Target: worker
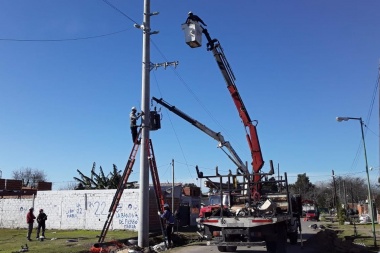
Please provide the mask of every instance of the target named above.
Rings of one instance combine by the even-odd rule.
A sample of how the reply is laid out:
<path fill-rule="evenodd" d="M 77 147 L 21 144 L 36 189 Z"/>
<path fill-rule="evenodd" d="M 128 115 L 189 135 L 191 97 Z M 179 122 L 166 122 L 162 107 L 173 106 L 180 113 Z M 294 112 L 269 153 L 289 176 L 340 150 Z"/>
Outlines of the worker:
<path fill-rule="evenodd" d="M 45 237 L 45 230 L 46 226 L 45 222 L 47 219 L 47 215 L 44 213 L 43 209 L 40 209 L 37 218 L 38 227 L 37 228 L 37 234 L 36 238 L 39 239 L 40 230 L 42 233 L 42 239 L 46 238 Z"/>
<path fill-rule="evenodd" d="M 28 214 L 27 212 L 26 220 L 28 225 L 27 240 L 30 241 L 31 241 L 31 235 L 33 228 L 34 219 L 36 219 L 36 218 L 33 213 L 34 212 L 34 208 L 32 206 L 29 210 Z"/>
<path fill-rule="evenodd" d="M 173 244 L 171 236 L 173 232 L 173 228 L 175 220 L 173 213 L 172 213 L 168 204 L 164 204 L 164 212 L 161 214 L 160 210 L 158 213 L 163 220 L 164 218 L 166 225 L 166 233 L 168 245 L 168 248 L 172 248 L 173 246 Z"/>
<path fill-rule="evenodd" d="M 207 26 L 203 21 L 201 18 L 196 15 L 195 15 L 190 11 L 189 13 L 188 11 L 188 16 L 185 23 L 188 24 L 193 23 L 191 22 L 196 23 L 198 23 L 199 22 L 203 24 L 205 26 Z"/>
<path fill-rule="evenodd" d="M 136 107 L 132 107 L 130 115 L 130 125 L 132 137 L 133 142 L 136 143 L 137 141 L 137 133 L 138 135 L 137 127 L 138 129 L 137 123 L 137 119 L 144 115 L 144 113 L 143 112 L 139 113 L 136 114 L 137 110 Z"/>

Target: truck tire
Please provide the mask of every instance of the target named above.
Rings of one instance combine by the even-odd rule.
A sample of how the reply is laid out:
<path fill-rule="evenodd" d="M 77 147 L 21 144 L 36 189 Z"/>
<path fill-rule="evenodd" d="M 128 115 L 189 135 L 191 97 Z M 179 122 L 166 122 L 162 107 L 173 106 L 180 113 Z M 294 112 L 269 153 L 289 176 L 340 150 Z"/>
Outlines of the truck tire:
<path fill-rule="evenodd" d="M 278 238 L 276 243 L 277 248 L 276 253 L 287 253 L 287 229 L 285 224 L 281 226 L 279 233 L 278 231 Z"/>
<path fill-rule="evenodd" d="M 276 225 L 276 233 L 272 235 L 267 237 L 265 241 L 266 242 L 267 252 L 274 253 L 287 253 L 287 234 L 286 225 L 283 223 L 279 223 L 277 224 Z"/>
<path fill-rule="evenodd" d="M 217 246 L 218 250 L 221 252 L 225 252 L 228 250 L 226 248 L 228 247 L 224 246 Z"/>
<path fill-rule="evenodd" d="M 289 232 L 289 236 L 288 234 L 290 244 L 293 245 L 297 244 L 298 236 L 298 232 L 291 232 L 290 234 Z"/>
<path fill-rule="evenodd" d="M 227 246 L 226 249 L 227 252 L 236 252 L 237 248 L 237 246 Z"/>
<path fill-rule="evenodd" d="M 266 244 L 267 252 L 274 253 L 287 253 L 286 244 L 284 245 L 285 244 L 281 241 L 266 241 Z"/>
<path fill-rule="evenodd" d="M 274 253 L 276 253 L 277 245 L 275 241 L 266 241 L 266 244 L 267 252 Z"/>

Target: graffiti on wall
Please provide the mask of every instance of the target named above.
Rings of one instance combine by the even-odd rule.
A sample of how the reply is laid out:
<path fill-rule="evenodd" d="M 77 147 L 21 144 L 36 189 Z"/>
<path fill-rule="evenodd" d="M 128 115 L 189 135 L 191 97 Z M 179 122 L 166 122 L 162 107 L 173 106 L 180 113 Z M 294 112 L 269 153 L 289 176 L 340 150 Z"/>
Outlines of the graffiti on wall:
<path fill-rule="evenodd" d="M 136 203 L 132 204 L 133 203 L 127 203 L 126 207 L 124 210 L 122 204 L 119 204 L 118 209 L 117 207 L 117 212 L 115 215 L 119 225 L 123 226 L 124 229 L 136 229 L 136 227 L 138 223 L 138 206 Z"/>
<path fill-rule="evenodd" d="M 80 204 L 78 202 L 75 207 L 76 208 L 71 208 L 66 211 L 66 217 L 69 218 L 77 218 L 79 217 L 77 216 L 82 214 L 82 208 Z"/>
<path fill-rule="evenodd" d="M 0 199 L 0 227 L 7 228 L 27 228 L 25 218 L 29 208 L 33 206 L 37 209 L 43 207 L 49 217 L 48 223 L 49 229 L 70 229 L 74 228 L 83 229 L 101 229 L 108 214 L 111 202 L 115 192 L 105 192 L 102 190 L 96 190 L 88 193 L 75 191 L 70 192 L 62 191 L 42 192 L 35 200 L 29 199 Z M 117 208 L 112 221 L 112 227 L 116 229 L 137 230 L 139 219 L 139 191 L 126 189 L 123 195 Z M 35 215 L 38 214 L 38 210 L 36 210 Z M 89 197 L 86 199 L 87 194 Z"/>
<path fill-rule="evenodd" d="M 106 215 L 108 214 L 107 206 L 105 201 L 96 201 L 94 202 L 89 202 L 88 205 L 91 210 L 93 210 L 93 213 L 95 216 Z"/>
<path fill-rule="evenodd" d="M 20 206 L 19 208 L 19 212 L 24 213 L 24 212 L 28 212 L 30 207 Z"/>

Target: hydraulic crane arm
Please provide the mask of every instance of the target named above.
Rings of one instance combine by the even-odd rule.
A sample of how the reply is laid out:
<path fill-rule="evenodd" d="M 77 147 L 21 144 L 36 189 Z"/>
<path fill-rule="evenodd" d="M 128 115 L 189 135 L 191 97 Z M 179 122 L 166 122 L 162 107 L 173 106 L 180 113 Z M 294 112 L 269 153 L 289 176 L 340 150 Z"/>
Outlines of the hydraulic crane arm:
<path fill-rule="evenodd" d="M 225 80 L 228 89 L 232 97 L 234 103 L 237 109 L 246 131 L 246 136 L 251 153 L 253 172 L 258 173 L 264 164 L 264 162 L 257 133 L 256 126 L 252 122 L 247 110 L 241 97 L 235 84 L 235 77 L 231 68 L 228 62 L 221 46 L 217 39 L 211 39 L 211 38 L 206 28 L 201 31 L 206 37 L 208 41 L 207 46 L 207 50 L 212 52 L 214 56 L 218 66 Z M 259 176 L 255 176 L 255 181 L 259 181 Z"/>
<path fill-rule="evenodd" d="M 158 99 L 154 97 L 151 99 L 160 104 L 177 115 L 196 127 L 217 141 L 218 141 L 218 145 L 234 163 L 243 174 L 249 174 L 249 172 L 245 165 L 232 147 L 230 143 L 224 139 L 223 135 L 219 132 L 216 132 L 212 130 L 203 124 L 194 119 L 175 107 L 171 105 L 162 99 Z M 230 154 L 230 155 L 226 153 L 223 149 L 224 146 L 228 150 Z"/>

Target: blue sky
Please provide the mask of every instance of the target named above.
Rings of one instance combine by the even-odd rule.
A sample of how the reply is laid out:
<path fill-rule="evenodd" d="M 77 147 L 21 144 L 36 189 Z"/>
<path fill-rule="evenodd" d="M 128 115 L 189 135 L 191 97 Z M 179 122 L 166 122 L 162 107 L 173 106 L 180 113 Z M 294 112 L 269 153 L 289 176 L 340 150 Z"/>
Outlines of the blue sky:
<path fill-rule="evenodd" d="M 359 121 L 337 122 L 335 116 L 363 117 L 366 124 L 366 141 L 369 166 L 379 168 L 379 105 L 377 83 L 380 54 L 379 12 L 380 1 L 263 1 L 243 0 L 237 1 L 195 0 L 189 1 L 167 0 L 151 2 L 151 11 L 159 11 L 160 15 L 151 17 L 151 28 L 161 32 L 151 37 L 151 62 L 179 61 L 177 68 L 161 68 L 151 71 L 151 96 L 162 98 L 215 131 L 223 134 L 244 161 L 251 161 L 243 126 L 212 54 L 204 47 L 192 49 L 185 44 L 181 26 L 190 10 L 204 20 L 212 37 L 219 40 L 237 79 L 236 84 L 252 119 L 259 120 L 257 128 L 265 163 L 263 171 L 269 170 L 269 160 L 289 175 L 289 181 L 295 181 L 297 174 L 306 173 L 312 182 L 330 180 L 332 170 L 338 175 L 365 176 L 364 154 L 360 147 L 361 135 Z M 3 178 L 11 178 L 12 171 L 27 167 L 43 170 L 56 189 L 67 186 L 77 174 L 77 168 L 88 175 L 94 161 L 107 172 L 116 164 L 120 170 L 124 168 L 132 147 L 128 115 L 132 106 L 141 107 L 142 32 L 132 26 L 142 22 L 143 1 L 108 0 L 118 11 L 102 0 L 47 0 L 33 1 L 5 0 L 0 2 L 0 168 Z M 214 140 L 167 110 L 162 109 L 162 129 L 151 133 L 161 182 L 171 181 L 171 162 L 174 158 L 175 178 L 177 182 L 200 184 L 196 179 L 195 164 L 206 174 L 213 174 L 216 166 L 223 172 L 236 169 Z M 139 180 L 140 165 L 138 156 L 130 181 Z M 371 180 L 376 181 L 380 171 L 376 169 L 370 172 Z"/>

